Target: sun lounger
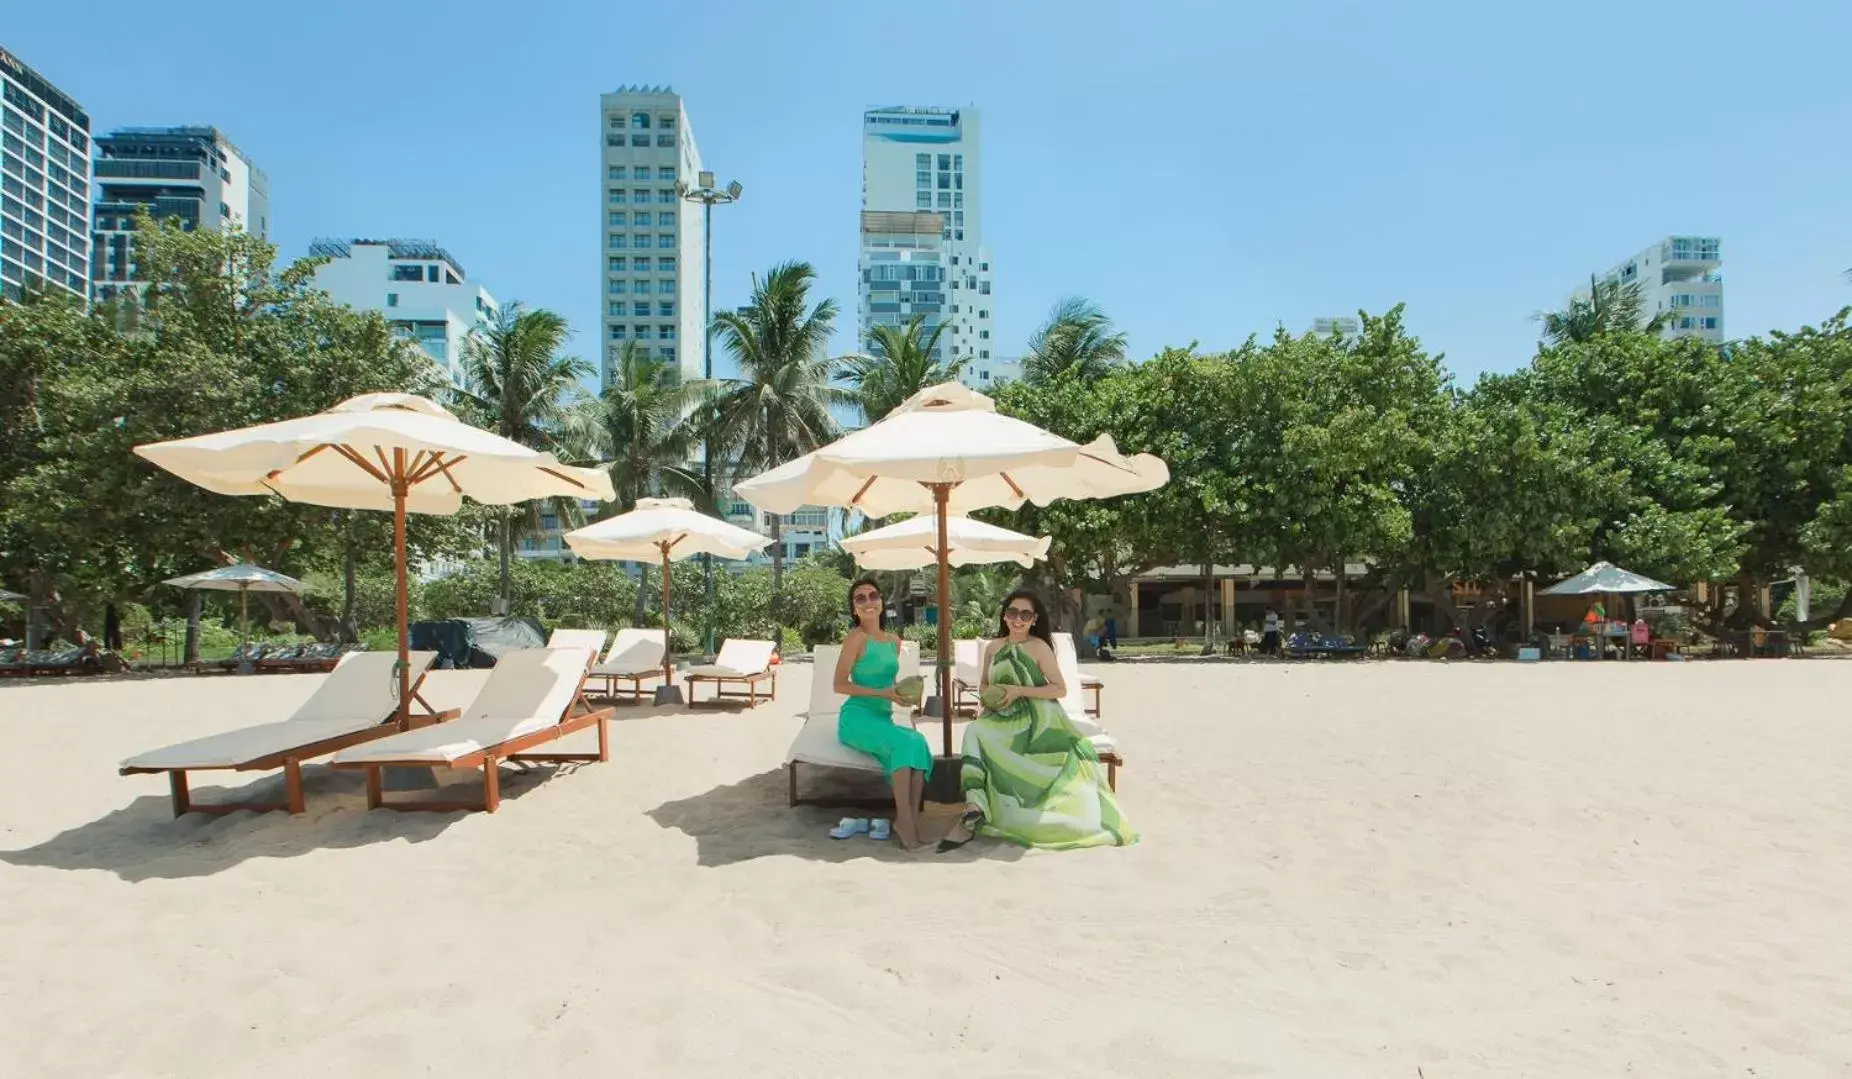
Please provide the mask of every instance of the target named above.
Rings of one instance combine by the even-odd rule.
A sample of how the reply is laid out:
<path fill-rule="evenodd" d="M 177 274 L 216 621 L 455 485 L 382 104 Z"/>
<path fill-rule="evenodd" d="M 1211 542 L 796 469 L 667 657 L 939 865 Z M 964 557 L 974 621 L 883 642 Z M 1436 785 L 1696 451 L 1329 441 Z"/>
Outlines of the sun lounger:
<path fill-rule="evenodd" d="M 350 653 L 289 719 L 229 731 L 149 751 L 121 763 L 120 774 L 168 773 L 176 818 L 186 812 L 225 813 L 237 810 L 304 812 L 300 768 L 304 761 L 397 732 L 396 715 L 399 707 L 396 653 Z M 285 800 L 280 803 L 236 803 L 194 804 L 189 797 L 187 772 L 208 770 L 267 771 L 281 767 L 285 773 Z M 416 651 L 410 655 L 412 683 L 414 695 L 436 654 Z M 429 723 L 456 714 L 431 712 L 427 703 L 425 714 L 414 716 L 414 721 Z"/>
<path fill-rule="evenodd" d="M 1116 771 L 1124 764 L 1115 739 L 1098 724 L 1098 679 L 1093 679 L 1095 706 L 1091 710 L 1086 706 L 1087 678 L 1079 670 L 1077 653 L 1071 633 L 1054 633 L 1053 639 L 1057 661 L 1067 693 L 1060 703 L 1078 730 L 1089 738 L 1102 762 L 1107 763 L 1109 784 L 1116 791 Z"/>
<path fill-rule="evenodd" d="M 335 756 L 332 767 L 366 771 L 368 808 L 446 811 L 469 810 L 496 811 L 500 802 L 499 768 L 502 761 L 585 762 L 609 760 L 608 723 L 615 709 L 592 709 L 582 695 L 593 653 L 588 648 L 518 649 L 503 654 L 482 689 L 458 719 L 349 748 Z M 385 802 L 382 769 L 389 767 L 421 767 L 482 768 L 483 796 L 480 803 L 423 801 Z M 598 729 L 597 753 L 531 752 L 536 748 L 593 725 Z"/>
<path fill-rule="evenodd" d="M 34 677 L 39 676 L 53 677 L 96 673 L 102 669 L 100 657 L 94 646 L 75 646 L 67 649 L 51 650 L 19 650 L 9 653 L 10 658 L 0 661 L 0 676 Z"/>
<path fill-rule="evenodd" d="M 607 654 L 591 668 L 590 679 L 604 681 L 603 698 L 615 698 L 621 692 L 628 693 L 630 700 L 641 702 L 643 696 L 645 680 L 664 678 L 664 638 L 661 629 L 626 628 L 618 631 Z M 620 688 L 620 683 L 629 683 L 627 688 Z"/>
<path fill-rule="evenodd" d="M 1284 651 L 1289 657 L 1300 658 L 1334 657 L 1341 658 L 1359 657 L 1368 653 L 1368 646 L 1355 644 L 1346 637 L 1306 632 L 1292 634 L 1285 643 Z"/>
<path fill-rule="evenodd" d="M 725 703 L 730 700 L 746 700 L 749 707 L 755 707 L 761 700 L 758 685 L 769 680 L 770 690 L 763 699 L 769 701 L 776 695 L 776 671 L 771 662 L 775 648 L 772 641 L 731 639 L 724 642 L 713 664 L 690 667 L 684 674 L 689 706 L 695 707 L 694 686 L 702 682 L 715 685 L 715 698 L 705 703 L 711 706 Z M 746 693 L 726 692 L 725 686 L 744 683 Z"/>
<path fill-rule="evenodd" d="M 555 629 L 550 636 L 546 646 L 550 649 L 567 648 L 584 648 L 590 650 L 591 660 L 595 662 L 599 654 L 604 648 L 608 635 L 605 631 L 588 629 Z"/>
<path fill-rule="evenodd" d="M 953 697 L 954 715 L 974 715 L 980 706 L 977 694 L 981 681 L 980 663 L 985 642 L 981 640 L 961 640 L 954 643 L 954 668 Z"/>
<path fill-rule="evenodd" d="M 881 774 L 881 767 L 874 758 L 840 743 L 837 732 L 838 716 L 845 699 L 834 691 L 834 673 L 841 651 L 840 646 L 818 646 L 813 653 L 813 668 L 809 707 L 802 727 L 787 754 L 789 805 L 799 805 L 798 765 Z M 903 678 L 919 674 L 919 648 L 914 642 L 903 642 L 899 653 L 900 667 L 898 677 Z M 912 727 L 912 711 L 896 708 L 895 721 Z"/>

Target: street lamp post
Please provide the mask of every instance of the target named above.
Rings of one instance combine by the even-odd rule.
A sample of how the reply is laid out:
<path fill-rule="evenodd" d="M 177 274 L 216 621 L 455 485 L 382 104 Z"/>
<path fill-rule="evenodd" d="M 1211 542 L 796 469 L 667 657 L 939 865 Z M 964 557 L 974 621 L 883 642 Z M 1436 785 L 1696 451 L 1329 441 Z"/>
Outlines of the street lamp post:
<path fill-rule="evenodd" d="M 713 379 L 712 264 L 712 211 L 714 207 L 739 201 L 744 187 L 737 181 L 730 182 L 724 189 L 717 188 L 714 174 L 709 171 L 700 171 L 697 185 L 692 187 L 684 181 L 678 182 L 676 189 L 679 196 L 685 200 L 701 204 L 704 209 L 704 284 L 703 325 L 704 347 L 703 356 L 704 380 L 710 383 Z M 703 553 L 702 558 L 706 604 L 703 631 L 703 648 L 709 655 L 715 651 L 714 620 L 716 596 L 712 554 Z M 703 484 L 709 498 L 714 498 L 713 449 L 711 437 L 703 437 Z"/>

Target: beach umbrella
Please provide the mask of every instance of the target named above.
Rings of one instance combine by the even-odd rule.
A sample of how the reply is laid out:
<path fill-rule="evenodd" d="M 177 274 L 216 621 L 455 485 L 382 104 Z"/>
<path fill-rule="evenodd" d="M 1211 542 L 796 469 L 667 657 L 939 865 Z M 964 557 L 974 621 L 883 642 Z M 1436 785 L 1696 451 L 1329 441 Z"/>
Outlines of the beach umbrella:
<path fill-rule="evenodd" d="M 843 539 L 840 544 L 864 569 L 888 571 L 918 569 L 937 564 L 939 535 L 937 515 L 922 515 Z M 1046 556 L 1052 537 L 1034 537 L 962 516 L 950 516 L 946 521 L 947 560 L 952 567 L 1010 562 L 1027 567 Z"/>
<path fill-rule="evenodd" d="M 15 603 L 24 601 L 27 597 L 21 594 L 1 589 L 0 590 L 0 602 L 6 602 Z"/>
<path fill-rule="evenodd" d="M 934 513 L 939 611 L 950 610 L 949 517 L 987 507 L 1019 508 L 1026 500 L 1042 506 L 1058 499 L 1102 498 L 1153 490 L 1169 480 L 1168 468 L 1155 455 L 1121 455 L 1108 435 L 1082 445 L 998 412 L 992 399 L 954 382 L 923 389 L 877 423 L 735 486 L 735 493 L 768 512 L 789 513 L 804 505 L 848 506 L 878 517 L 904 511 Z M 950 709 L 943 704 L 951 699 L 950 621 L 940 617 L 937 668 L 945 754 L 952 755 Z"/>
<path fill-rule="evenodd" d="M 1628 571 L 1602 560 L 1590 566 L 1583 572 L 1542 590 L 1539 594 L 1548 595 L 1621 594 L 1664 592 L 1676 591 L 1674 586 Z"/>
<path fill-rule="evenodd" d="M 504 505 L 547 496 L 610 500 L 615 491 L 603 470 L 565 466 L 551 455 L 467 425 L 433 401 L 410 394 L 382 393 L 354 397 L 320 413 L 274 423 L 136 447 L 135 453 L 192 484 L 225 495 L 275 495 L 291 502 L 393 512 L 402 728 L 409 725 L 408 600 L 405 522 L 407 512 L 447 515 L 458 512 L 465 496 L 485 504 Z"/>
<path fill-rule="evenodd" d="M 671 563 L 696 554 L 706 553 L 739 560 L 771 543 L 770 538 L 694 510 L 691 500 L 680 498 L 641 498 L 631 510 L 566 533 L 565 541 L 578 556 L 589 559 L 645 562 L 661 559 L 664 645 L 664 685 L 655 692 L 655 704 L 682 702 L 681 688 L 671 684 L 670 603 Z"/>
<path fill-rule="evenodd" d="M 188 590 L 237 591 L 240 596 L 241 630 L 244 641 L 249 641 L 248 618 L 248 595 L 251 591 L 300 594 L 304 589 L 302 582 L 277 572 L 248 563 L 238 563 L 194 574 L 166 580 L 166 584 Z"/>

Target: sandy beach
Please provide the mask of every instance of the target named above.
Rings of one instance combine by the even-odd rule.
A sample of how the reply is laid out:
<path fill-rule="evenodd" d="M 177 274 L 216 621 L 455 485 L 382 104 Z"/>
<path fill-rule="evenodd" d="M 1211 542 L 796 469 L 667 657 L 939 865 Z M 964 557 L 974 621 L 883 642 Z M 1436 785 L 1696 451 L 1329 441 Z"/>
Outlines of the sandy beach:
<path fill-rule="evenodd" d="M 809 667 L 787 667 L 775 705 L 737 714 L 621 710 L 610 763 L 507 774 L 495 815 L 366 813 L 357 774 L 308 769 L 309 813 L 171 818 L 164 778 L 115 774 L 117 761 L 140 749 L 286 714 L 317 676 L 0 685 L 0 1074 L 17 1077 L 322 1075 L 963 1076 L 1823 1077 L 1852 1075 L 1852 857 L 1852 664 L 1827 660 L 1624 665 L 1130 664 L 1104 666 L 1106 722 L 1125 748 L 1119 789 L 1144 842 L 1132 848 L 1043 855 L 978 843 L 944 857 L 825 835 L 838 810 L 786 807 L 782 761 L 806 697 Z M 434 704 L 466 700 L 481 673 L 434 675 Z M 202 801 L 249 782 L 273 791 L 275 776 L 199 775 Z"/>

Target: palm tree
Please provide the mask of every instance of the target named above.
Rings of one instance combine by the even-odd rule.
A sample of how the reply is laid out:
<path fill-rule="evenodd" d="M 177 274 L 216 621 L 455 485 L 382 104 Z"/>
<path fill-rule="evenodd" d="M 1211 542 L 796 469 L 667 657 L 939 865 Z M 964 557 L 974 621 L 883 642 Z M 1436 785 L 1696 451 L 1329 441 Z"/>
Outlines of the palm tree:
<path fill-rule="evenodd" d="M 1584 342 L 1608 333 L 1637 332 L 1657 333 L 1667 325 L 1670 316 L 1662 311 L 1647 318 L 1644 311 L 1644 294 L 1639 282 L 1602 281 L 1592 275 L 1589 296 L 1572 297 L 1567 308 L 1561 311 L 1539 313 L 1535 319 L 1541 323 L 1544 338 L 1553 345 Z"/>
<path fill-rule="evenodd" d="M 1092 301 L 1076 296 L 1063 299 L 1056 304 L 1045 323 L 1030 338 L 1022 366 L 1024 380 L 1031 383 L 1046 382 L 1063 375 L 1084 379 L 1099 378 L 1126 359 L 1127 341 L 1125 334 L 1115 331 L 1109 317 Z"/>
<path fill-rule="evenodd" d="M 844 356 L 842 376 L 855 387 L 855 395 L 865 420 L 871 422 L 878 420 L 922 389 L 956 379 L 970 361 L 968 357 L 958 357 L 945 364 L 937 357 L 937 346 L 945 327 L 944 323 L 927 330 L 924 315 L 915 315 L 906 327 L 879 325 L 872 327 L 867 343 L 871 354 Z"/>
<path fill-rule="evenodd" d="M 462 358 L 464 378 L 460 404 L 473 422 L 503 437 L 570 462 L 590 459 L 599 439 L 581 384 L 595 373 L 585 361 L 560 354 L 571 333 L 565 318 L 547 309 L 526 310 L 516 301 L 503 306 L 496 321 L 466 341 Z M 579 524 L 584 518 L 577 499 L 557 498 L 527 502 L 500 510 L 500 594 L 505 604 L 511 599 L 511 560 L 516 537 L 542 531 L 542 501 L 561 519 Z"/>
<path fill-rule="evenodd" d="M 830 406 L 853 403 L 854 395 L 832 384 L 835 364 L 826 353 L 838 309 L 834 301 L 826 298 L 810 306 L 809 290 L 817 275 L 809 263 L 789 262 L 775 267 L 762 278 L 755 275 L 748 304 L 736 311 L 715 315 L 715 331 L 738 365 L 739 377 L 705 384 L 706 398 L 693 418 L 701 431 L 710 436 L 720 459 L 734 461 L 737 475 L 743 477 L 767 470 L 833 440 L 840 433 Z M 774 620 L 779 614 L 783 556 L 780 517 L 771 517 Z"/>
<path fill-rule="evenodd" d="M 704 512 L 715 512 L 710 495 L 703 487 L 699 476 L 686 468 L 696 442 L 683 422 L 694 399 L 693 389 L 680 383 L 678 371 L 668 361 L 650 357 L 646 346 L 630 340 L 610 370 L 610 381 L 593 407 L 603 444 L 613 455 L 608 468 L 619 507 L 631 507 L 642 497 L 665 495 L 692 498 Z M 637 593 L 634 624 L 643 625 L 650 564 L 642 562 Z"/>

